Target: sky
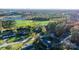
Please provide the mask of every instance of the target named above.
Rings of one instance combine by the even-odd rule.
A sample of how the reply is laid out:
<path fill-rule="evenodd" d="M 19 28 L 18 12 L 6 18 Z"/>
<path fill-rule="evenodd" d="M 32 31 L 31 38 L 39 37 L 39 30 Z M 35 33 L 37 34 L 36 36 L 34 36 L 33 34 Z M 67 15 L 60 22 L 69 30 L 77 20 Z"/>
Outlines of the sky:
<path fill-rule="evenodd" d="M 25 9 L 79 9 L 79 1 L 77 0 L 0 0 L 0 8 L 11 8 L 22 9 L 20 8 Z"/>

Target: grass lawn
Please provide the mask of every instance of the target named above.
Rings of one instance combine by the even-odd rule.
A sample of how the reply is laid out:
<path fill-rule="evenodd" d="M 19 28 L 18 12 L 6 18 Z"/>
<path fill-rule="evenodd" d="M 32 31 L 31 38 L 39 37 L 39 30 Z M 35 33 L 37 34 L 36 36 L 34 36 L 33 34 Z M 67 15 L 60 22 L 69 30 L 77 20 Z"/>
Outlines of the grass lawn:
<path fill-rule="evenodd" d="M 18 27 L 25 26 L 23 27 L 30 25 L 28 26 L 39 25 L 47 25 L 49 21 L 38 21 L 26 20 L 15 20 L 16 22 L 16 27 Z"/>

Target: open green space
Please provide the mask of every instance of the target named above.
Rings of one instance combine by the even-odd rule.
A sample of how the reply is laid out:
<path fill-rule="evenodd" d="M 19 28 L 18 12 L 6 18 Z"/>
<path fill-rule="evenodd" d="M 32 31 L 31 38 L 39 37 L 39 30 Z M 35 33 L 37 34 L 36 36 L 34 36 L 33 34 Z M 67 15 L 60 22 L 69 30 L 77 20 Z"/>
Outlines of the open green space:
<path fill-rule="evenodd" d="M 48 21 L 38 21 L 26 20 L 15 20 L 16 22 L 16 27 L 20 27 L 23 26 L 21 27 L 25 26 L 23 27 L 28 26 L 41 25 L 46 25 L 50 22 Z"/>

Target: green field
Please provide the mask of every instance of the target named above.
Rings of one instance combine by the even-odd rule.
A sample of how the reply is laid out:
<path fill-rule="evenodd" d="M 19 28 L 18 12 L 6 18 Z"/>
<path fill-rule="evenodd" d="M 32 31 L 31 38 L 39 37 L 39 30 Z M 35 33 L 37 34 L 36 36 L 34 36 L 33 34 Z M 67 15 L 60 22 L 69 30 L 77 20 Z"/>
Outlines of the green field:
<path fill-rule="evenodd" d="M 50 22 L 48 21 L 38 21 L 26 20 L 15 20 L 16 22 L 16 27 L 18 27 L 25 26 L 23 27 L 30 25 L 28 26 L 39 25 L 46 25 Z"/>

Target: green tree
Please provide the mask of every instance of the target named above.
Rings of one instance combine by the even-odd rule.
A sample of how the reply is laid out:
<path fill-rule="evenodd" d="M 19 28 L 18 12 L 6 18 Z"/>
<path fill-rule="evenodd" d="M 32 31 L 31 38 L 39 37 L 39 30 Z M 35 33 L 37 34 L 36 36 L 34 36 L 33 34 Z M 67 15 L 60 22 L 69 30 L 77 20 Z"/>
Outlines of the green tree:
<path fill-rule="evenodd" d="M 16 22 L 14 21 L 16 20 L 5 20 L 3 21 L 2 22 L 2 27 L 5 28 L 10 28 L 14 27 Z"/>
<path fill-rule="evenodd" d="M 64 32 L 66 30 L 65 25 L 66 24 L 62 23 L 57 25 L 56 24 L 55 31 L 57 36 L 61 36 Z"/>
<path fill-rule="evenodd" d="M 49 22 L 47 26 L 47 30 L 49 33 L 54 32 L 55 32 L 55 28 L 57 24 L 56 22 Z"/>
<path fill-rule="evenodd" d="M 79 28 L 75 26 L 76 27 L 71 28 L 70 32 L 71 30 L 71 41 L 75 43 L 79 43 Z"/>

